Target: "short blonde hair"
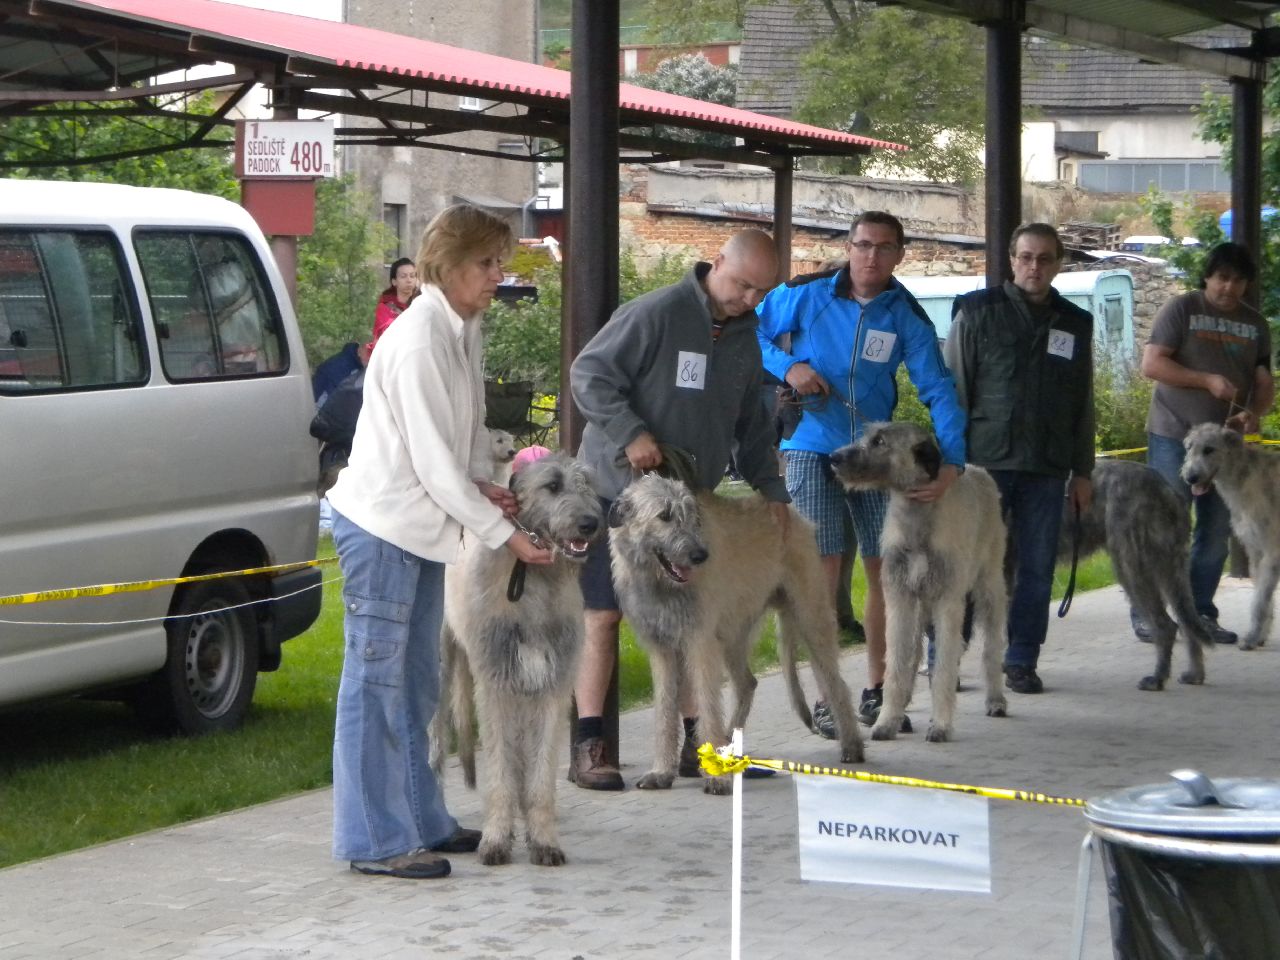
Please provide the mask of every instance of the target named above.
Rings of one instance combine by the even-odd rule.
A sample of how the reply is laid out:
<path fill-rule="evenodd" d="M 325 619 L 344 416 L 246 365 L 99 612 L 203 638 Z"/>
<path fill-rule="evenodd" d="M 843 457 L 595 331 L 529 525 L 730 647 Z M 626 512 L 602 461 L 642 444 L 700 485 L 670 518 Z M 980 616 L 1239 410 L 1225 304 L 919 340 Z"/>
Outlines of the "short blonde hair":
<path fill-rule="evenodd" d="M 479 208 L 465 204 L 456 204 L 446 208 L 436 215 L 425 228 L 416 260 L 416 269 L 420 280 L 439 286 L 443 285 L 448 274 L 468 260 L 498 250 L 505 255 L 514 246 L 514 235 L 507 222 Z"/>

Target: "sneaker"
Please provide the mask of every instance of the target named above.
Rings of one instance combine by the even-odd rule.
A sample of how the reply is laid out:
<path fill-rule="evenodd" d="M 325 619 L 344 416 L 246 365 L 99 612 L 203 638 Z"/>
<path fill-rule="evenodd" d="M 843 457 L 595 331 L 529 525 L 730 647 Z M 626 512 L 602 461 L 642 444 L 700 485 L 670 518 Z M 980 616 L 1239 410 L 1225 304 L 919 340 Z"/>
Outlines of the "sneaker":
<path fill-rule="evenodd" d="M 406 879 L 429 879 L 447 877 L 450 873 L 450 864 L 448 860 L 425 849 L 418 849 L 407 853 L 376 860 L 354 860 L 350 862 L 350 869 L 361 874 L 387 876 Z"/>
<path fill-rule="evenodd" d="M 697 752 L 697 744 L 694 736 L 686 734 L 683 741 L 678 767 L 679 776 L 689 778 L 697 778 L 702 776 L 701 762 Z"/>
<path fill-rule="evenodd" d="M 1005 685 L 1012 691 L 1023 694 L 1041 694 L 1045 688 L 1034 667 L 1029 667 L 1021 665 L 1008 665 L 1004 667 L 1005 679 Z"/>
<path fill-rule="evenodd" d="M 858 719 L 864 726 L 874 726 L 883 703 L 883 688 L 874 689 L 863 689 L 858 710 Z M 913 733 L 913 726 L 908 715 L 903 715 L 900 727 L 900 733 Z"/>
<path fill-rule="evenodd" d="M 1141 641 L 1147 643 L 1153 642 L 1154 638 L 1154 631 L 1150 623 L 1144 618 L 1138 615 L 1132 615 L 1131 620 L 1134 635 Z"/>
<path fill-rule="evenodd" d="M 447 853 L 471 853 L 477 850 L 482 838 L 482 831 L 459 826 L 448 838 L 431 846 L 429 851 Z"/>
<path fill-rule="evenodd" d="M 1201 620 L 1203 624 L 1208 631 L 1214 642 L 1218 644 L 1235 644 L 1238 639 L 1237 634 L 1220 626 L 1216 618 L 1204 615 L 1201 615 Z"/>
<path fill-rule="evenodd" d="M 624 790 L 625 786 L 619 770 L 605 760 L 605 741 L 600 737 L 592 737 L 573 745 L 572 756 L 571 780 L 584 789 L 610 791 Z"/>
<path fill-rule="evenodd" d="M 838 740 L 838 734 L 834 718 L 826 701 L 820 700 L 815 703 L 811 715 L 811 730 L 823 738 L 830 740 Z"/>

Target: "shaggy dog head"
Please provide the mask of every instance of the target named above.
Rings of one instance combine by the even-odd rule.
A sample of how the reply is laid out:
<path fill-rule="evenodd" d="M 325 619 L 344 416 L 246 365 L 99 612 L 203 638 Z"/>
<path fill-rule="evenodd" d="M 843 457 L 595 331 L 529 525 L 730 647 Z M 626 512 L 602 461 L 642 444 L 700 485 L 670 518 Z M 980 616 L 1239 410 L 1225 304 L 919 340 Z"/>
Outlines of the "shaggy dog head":
<path fill-rule="evenodd" d="M 932 435 L 917 425 L 904 422 L 868 424 L 857 443 L 837 449 L 830 457 L 831 467 L 837 479 L 848 489 L 884 489 L 906 491 L 936 479 L 942 462 L 940 450 Z"/>
<path fill-rule="evenodd" d="M 512 476 L 511 486 L 519 507 L 518 519 L 524 527 L 568 559 L 578 561 L 585 559 L 590 543 L 603 533 L 603 515 L 590 468 L 563 453 L 555 453 L 526 465 Z"/>
<path fill-rule="evenodd" d="M 1224 460 L 1243 448 L 1244 440 L 1240 434 L 1223 426 L 1207 423 L 1193 427 L 1184 440 L 1186 455 L 1181 471 L 1182 479 L 1190 486 L 1192 494 L 1198 496 L 1209 491 L 1214 479 L 1222 468 Z"/>
<path fill-rule="evenodd" d="M 702 519 L 696 498 L 683 483 L 649 473 L 630 484 L 614 502 L 609 513 L 610 538 L 614 551 L 636 570 L 650 568 L 655 577 L 679 585 L 689 582 L 696 568 L 707 561 L 709 556 L 702 530 Z"/>

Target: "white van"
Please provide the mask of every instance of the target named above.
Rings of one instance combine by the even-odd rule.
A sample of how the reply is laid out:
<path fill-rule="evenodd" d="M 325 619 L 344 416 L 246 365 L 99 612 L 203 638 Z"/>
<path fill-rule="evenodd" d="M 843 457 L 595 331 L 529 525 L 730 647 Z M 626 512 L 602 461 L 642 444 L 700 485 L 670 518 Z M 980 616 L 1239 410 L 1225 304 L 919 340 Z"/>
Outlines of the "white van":
<path fill-rule="evenodd" d="M 261 232 L 245 210 L 220 198 L 178 191 L 99 184 L 0 180 L 0 623 L 0 707 L 71 693 L 124 693 L 146 716 L 191 734 L 229 728 L 241 722 L 252 697 L 258 671 L 278 668 L 282 642 L 308 629 L 320 611 L 318 569 L 213 579 L 95 597 L 16 602 L 17 595 L 127 582 L 164 580 L 313 560 L 317 535 L 317 449 L 307 430 L 314 411 L 303 347 L 288 295 Z"/>

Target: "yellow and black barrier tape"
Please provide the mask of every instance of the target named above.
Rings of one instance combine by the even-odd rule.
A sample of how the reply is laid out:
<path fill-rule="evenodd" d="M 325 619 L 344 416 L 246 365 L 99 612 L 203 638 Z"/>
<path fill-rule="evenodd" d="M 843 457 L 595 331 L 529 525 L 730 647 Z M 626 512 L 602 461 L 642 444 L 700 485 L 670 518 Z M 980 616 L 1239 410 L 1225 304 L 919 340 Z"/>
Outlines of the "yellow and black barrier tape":
<path fill-rule="evenodd" d="M 1030 791 L 948 783 L 893 775 L 877 774 L 843 768 L 824 767 L 782 760 L 757 758 L 746 755 L 721 754 L 708 742 L 697 748 L 703 770 L 710 776 L 724 776 L 744 772 L 748 766 L 761 767 L 794 774 L 832 776 L 890 785 L 950 791 L 980 796 L 992 799 L 1008 800 L 1066 806 L 1084 807 L 1087 802 L 1082 799 L 1058 797 Z"/>
<path fill-rule="evenodd" d="M 1097 451 L 1094 455 L 1098 458 L 1106 458 L 1144 453 L 1147 451 L 1147 447 L 1140 447 L 1102 451 Z M 1248 434 L 1245 438 L 1247 443 L 1258 445 L 1280 445 L 1280 440 L 1264 439 L 1260 434 Z"/>
<path fill-rule="evenodd" d="M 236 577 L 283 573 L 337 562 L 337 557 L 327 557 L 314 560 L 180 577 L 116 583 L 29 592 L 4 596 L 0 596 L 0 607 L 73 599 L 100 597 L 123 593 L 140 592 L 171 586 Z"/>

